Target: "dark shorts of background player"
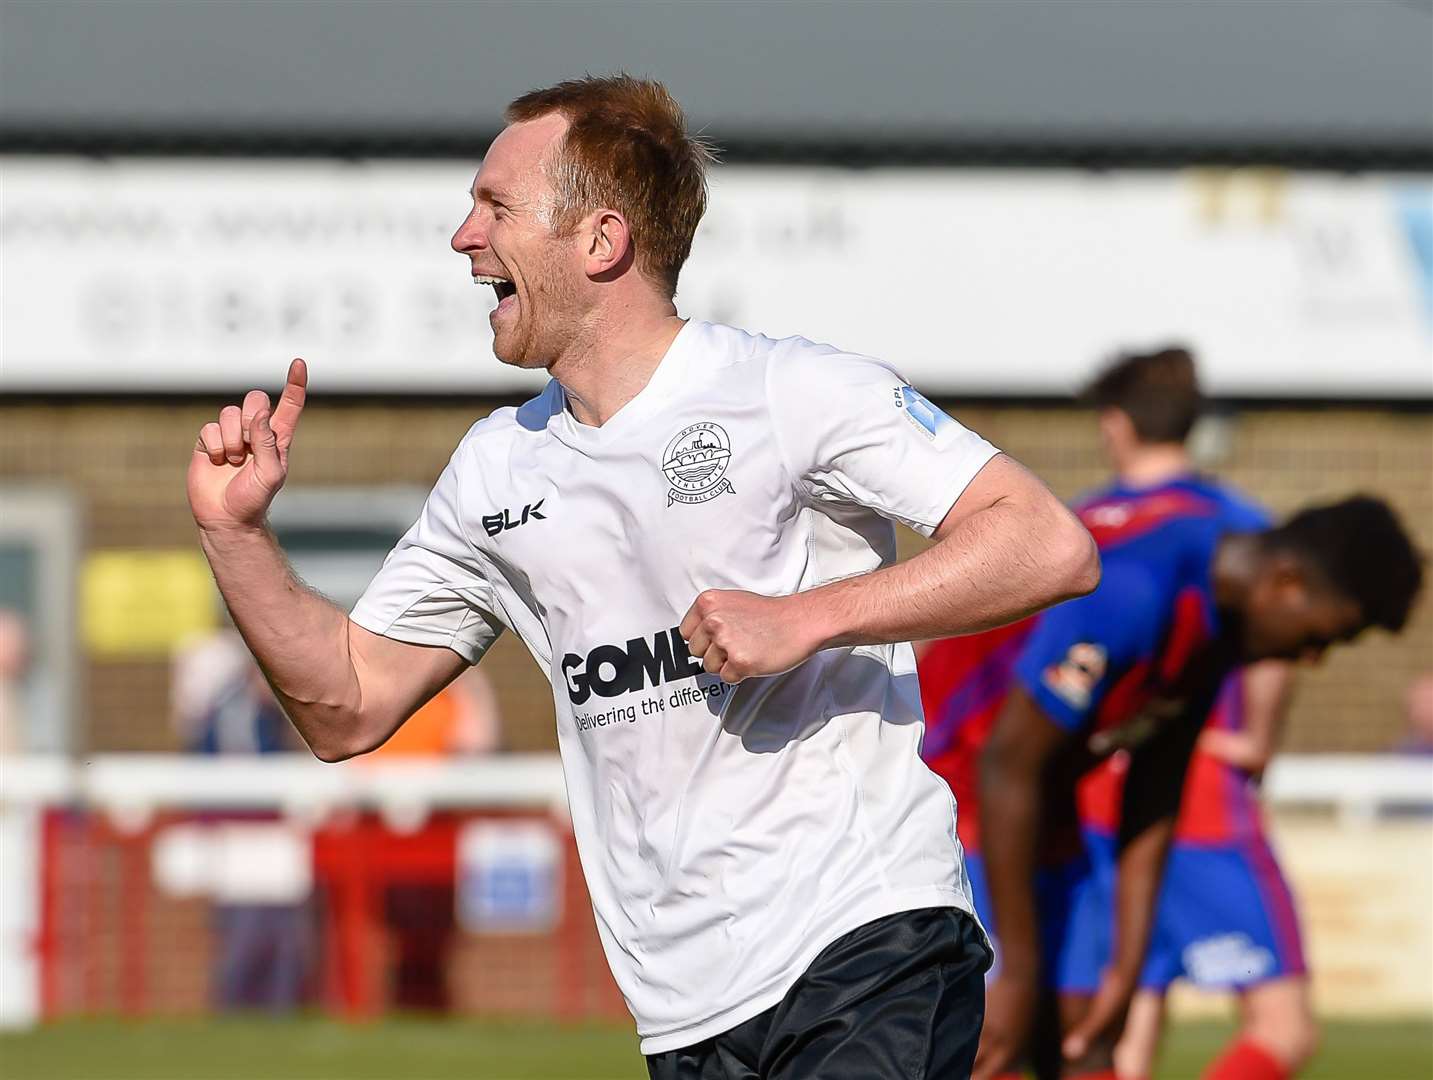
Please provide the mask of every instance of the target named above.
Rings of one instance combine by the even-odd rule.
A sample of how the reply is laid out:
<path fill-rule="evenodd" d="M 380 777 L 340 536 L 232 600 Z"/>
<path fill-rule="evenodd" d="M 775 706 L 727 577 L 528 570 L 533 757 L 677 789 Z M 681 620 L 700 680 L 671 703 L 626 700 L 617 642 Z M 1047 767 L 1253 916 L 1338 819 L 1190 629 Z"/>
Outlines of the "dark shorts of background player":
<path fill-rule="evenodd" d="M 984 976 L 993 958 L 973 918 L 953 908 L 929 908 L 884 917 L 843 936 L 824 949 L 778 1005 L 724 1033 L 688 1047 L 647 1057 L 650 1080 L 963 1080 L 970 1075 L 984 1016 Z"/>

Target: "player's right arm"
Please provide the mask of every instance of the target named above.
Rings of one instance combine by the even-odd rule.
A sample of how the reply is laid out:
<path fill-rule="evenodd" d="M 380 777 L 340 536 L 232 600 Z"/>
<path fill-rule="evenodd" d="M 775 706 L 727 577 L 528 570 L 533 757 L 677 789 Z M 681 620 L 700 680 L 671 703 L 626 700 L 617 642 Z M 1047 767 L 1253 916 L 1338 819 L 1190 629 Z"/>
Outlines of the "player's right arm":
<path fill-rule="evenodd" d="M 979 774 L 980 819 L 990 824 L 983 830 L 982 849 L 1000 949 L 1000 968 L 988 994 L 987 1010 L 974 1077 L 997 1077 L 1011 1071 L 1022 1051 L 1033 1021 L 1039 991 L 1041 963 L 1038 914 L 1033 887 L 1043 814 L 1043 791 L 1051 765 L 1069 743 L 1069 733 L 1052 722 L 1024 689 L 1017 685 L 1011 690 L 982 753 Z"/>
<path fill-rule="evenodd" d="M 1109 690 L 1156 638 L 1162 609 L 1159 590 L 1146 571 L 1125 561 L 1113 560 L 1096 592 L 1044 612 L 1015 661 L 1013 685 L 982 753 L 980 783 L 982 847 L 1002 967 L 988 994 L 986 1027 L 975 1074 L 980 1079 L 1001 1075 L 1021 1048 L 1032 1019 L 1042 965 L 1035 877 L 1042 826 L 1049 819 L 1044 803 L 1051 784 L 1066 781 L 1086 751 L 1080 746 Z"/>
<path fill-rule="evenodd" d="M 306 370 L 302 360 L 294 360 L 279 405 L 271 410 L 268 395 L 256 390 L 245 396 L 242 407 L 228 406 L 200 431 L 188 469 L 187 491 L 204 552 L 235 623 L 298 731 L 319 758 L 333 762 L 379 746 L 410 714 L 456 676 L 468 662 L 451 649 L 402 642 L 370 632 L 296 578 L 266 521 L 267 509 L 287 477 L 289 451 L 306 397 Z"/>

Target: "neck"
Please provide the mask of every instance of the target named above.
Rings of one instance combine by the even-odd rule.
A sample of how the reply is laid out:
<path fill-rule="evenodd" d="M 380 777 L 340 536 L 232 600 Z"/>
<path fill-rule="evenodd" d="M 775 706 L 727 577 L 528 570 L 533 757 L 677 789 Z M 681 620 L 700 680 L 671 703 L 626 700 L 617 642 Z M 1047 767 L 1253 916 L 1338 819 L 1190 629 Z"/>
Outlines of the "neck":
<path fill-rule="evenodd" d="M 579 422 L 591 426 L 602 426 L 646 386 L 686 320 L 680 319 L 669 300 L 657 305 L 626 305 L 589 313 L 562 353 L 547 369 L 563 388 L 572 413 Z"/>
<path fill-rule="evenodd" d="M 1118 478 L 1124 484 L 1135 487 L 1151 487 L 1193 471 L 1193 461 L 1181 444 L 1150 444 L 1134 447 L 1116 465 Z"/>

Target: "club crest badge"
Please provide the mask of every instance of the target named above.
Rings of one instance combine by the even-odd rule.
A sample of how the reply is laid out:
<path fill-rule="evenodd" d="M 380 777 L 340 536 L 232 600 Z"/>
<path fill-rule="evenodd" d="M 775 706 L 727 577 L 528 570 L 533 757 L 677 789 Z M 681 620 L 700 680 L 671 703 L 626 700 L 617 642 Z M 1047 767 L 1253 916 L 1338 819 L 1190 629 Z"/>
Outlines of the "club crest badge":
<path fill-rule="evenodd" d="M 731 457 L 730 440 L 724 429 L 715 423 L 700 422 L 682 429 L 667 445 L 663 455 L 662 469 L 671 485 L 667 500 L 668 507 L 677 502 L 691 504 L 707 501 L 721 494 L 734 491 L 729 480 L 724 479 Z"/>

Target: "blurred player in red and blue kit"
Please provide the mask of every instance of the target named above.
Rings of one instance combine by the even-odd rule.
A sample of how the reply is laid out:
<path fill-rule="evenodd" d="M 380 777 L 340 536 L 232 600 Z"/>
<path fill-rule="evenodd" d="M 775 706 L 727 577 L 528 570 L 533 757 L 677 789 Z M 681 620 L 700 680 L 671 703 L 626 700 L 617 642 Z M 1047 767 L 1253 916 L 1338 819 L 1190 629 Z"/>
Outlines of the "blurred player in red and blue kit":
<path fill-rule="evenodd" d="M 1331 644 L 1350 640 L 1371 624 L 1401 630 L 1421 581 L 1421 562 L 1395 515 L 1380 501 L 1362 496 L 1302 512 L 1276 529 L 1239 496 L 1193 473 L 1181 445 L 1199 409 L 1189 355 L 1172 351 L 1124 361 L 1099 381 L 1095 395 L 1121 481 L 1082 504 L 1084 521 L 1102 548 L 1104 583 L 1092 594 L 1000 631 L 934 643 L 921 658 L 921 680 L 928 726 L 924 757 L 952 784 L 977 908 L 1000 943 L 976 1078 L 1004 1076 L 1025 1059 L 1041 1077 L 1115 1077 L 1114 1050 L 1130 1000 L 1141 983 L 1157 988 L 1183 973 L 1228 985 L 1291 984 L 1294 1026 L 1307 1017 L 1302 990 L 1303 963 L 1290 899 L 1261 835 L 1244 776 L 1195 780 L 1200 812 L 1185 816 L 1185 839 L 1211 832 L 1223 847 L 1215 862 L 1223 894 L 1235 903 L 1194 912 L 1172 892 L 1155 920 L 1161 876 L 1180 806 L 1184 772 L 1203 730 L 1206 753 L 1253 764 L 1253 742 L 1232 729 L 1246 697 L 1252 713 L 1277 719 L 1288 685 L 1287 666 L 1242 668 L 1259 660 L 1315 660 Z M 1244 1034 L 1208 1073 L 1212 1077 L 1283 1077 L 1307 1054 L 1313 1030 L 1260 1038 L 1268 1018 L 1249 1015 Z M 1142 1069 L 1153 1056 L 1151 1039 L 1140 1062 L 1126 1043 L 1121 1060 Z M 1123 453 L 1138 443 L 1155 444 L 1149 454 Z M 1218 767 L 1201 759 L 1197 774 Z"/>
<path fill-rule="evenodd" d="M 1141 1080 L 1152 1075 L 1162 1029 L 1165 992 L 1176 978 L 1188 979 L 1201 988 L 1232 990 L 1239 995 L 1241 1025 L 1235 1039 L 1208 1072 L 1213 1077 L 1280 1077 L 1293 1075 L 1312 1055 L 1318 1039 L 1295 904 L 1266 837 L 1255 785 L 1274 754 L 1290 700 L 1294 667 L 1286 661 L 1268 660 L 1239 668 L 1225 679 L 1191 759 L 1141 980 L 1114 1057 L 1120 1080 Z M 1273 524 L 1269 514 L 1237 489 L 1198 473 L 1185 445 L 1202 403 L 1194 362 L 1188 351 L 1176 348 L 1122 359 L 1101 375 L 1086 394 L 1097 411 L 1102 446 L 1117 480 L 1076 507 L 1085 519 L 1117 526 L 1129 502 L 1184 488 L 1216 501 L 1233 530 L 1262 530 Z M 1116 755 L 1082 782 L 1078 796 L 1091 850 L 1111 872 L 1125 755 Z"/>

